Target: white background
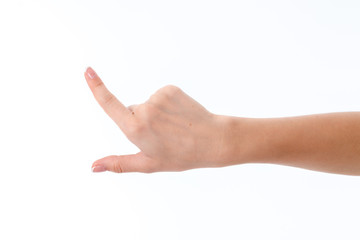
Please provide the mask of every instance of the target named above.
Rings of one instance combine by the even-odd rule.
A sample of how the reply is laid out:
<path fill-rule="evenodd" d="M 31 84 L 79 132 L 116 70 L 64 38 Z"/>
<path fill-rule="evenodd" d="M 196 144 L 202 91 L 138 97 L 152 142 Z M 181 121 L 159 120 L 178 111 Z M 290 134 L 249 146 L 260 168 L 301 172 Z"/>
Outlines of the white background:
<path fill-rule="evenodd" d="M 214 113 L 250 117 L 278 117 L 342 111 L 358 111 L 360 107 L 359 83 L 360 73 L 360 1 L 265 1 L 193 0 L 171 1 L 106 0 L 90 1 L 28 1 L 0 0 L 0 239 L 265 239 L 360 239 L 360 178 L 315 172 L 296 168 L 272 165 L 252 164 L 216 169 L 199 169 L 179 173 L 131 174 L 93 174 L 90 169 L 93 161 L 106 155 L 133 153 L 137 150 L 95 102 L 83 76 L 86 66 L 93 66 L 111 90 L 127 105 L 144 102 L 157 88 L 174 83 Z"/>

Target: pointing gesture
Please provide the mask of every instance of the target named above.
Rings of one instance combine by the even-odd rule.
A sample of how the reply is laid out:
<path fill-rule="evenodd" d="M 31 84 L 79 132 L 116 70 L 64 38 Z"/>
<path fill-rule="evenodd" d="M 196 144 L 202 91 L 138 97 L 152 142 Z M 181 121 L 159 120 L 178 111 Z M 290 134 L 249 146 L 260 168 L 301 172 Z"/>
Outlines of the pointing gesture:
<path fill-rule="evenodd" d="M 87 82 L 97 101 L 109 116 L 114 120 L 130 141 L 137 145 L 141 152 L 131 155 L 109 156 L 98 160 L 93 163 L 93 172 L 111 171 L 116 172 L 143 172 L 148 173 L 160 171 L 181 171 L 194 168 L 211 167 L 219 167 L 244 163 L 271 163 L 297 167 L 326 172 L 356 175 L 360 175 L 360 112 L 345 112 L 276 118 L 245 118 L 217 115 L 211 113 L 177 87 L 173 86 L 163 87 L 150 97 L 145 103 L 126 107 L 109 92 L 101 80 L 92 69 L 88 68 L 85 74 Z"/>
<path fill-rule="evenodd" d="M 145 172 L 147 173 L 161 171 L 179 171 L 202 167 L 210 167 L 221 166 L 221 160 L 223 156 L 225 128 L 221 117 L 211 113 L 177 87 L 173 86 L 167 86 L 159 90 L 148 99 L 145 103 L 137 105 L 133 105 L 127 108 L 108 90 L 102 81 L 92 68 L 89 67 L 84 74 L 88 84 L 96 100 L 113 121 L 117 124 L 131 142 L 138 146 L 141 151 L 139 153 L 131 155 L 112 155 L 98 160 L 93 163 L 93 172 L 109 171 L 121 173 L 126 172 Z"/>
<path fill-rule="evenodd" d="M 126 121 L 129 121 L 130 117 L 130 110 L 125 107 L 106 87 L 102 81 L 93 69 L 89 67 L 86 72 L 85 75 L 88 84 L 95 98 L 100 105 L 104 110 L 119 126 L 123 131 L 126 129 L 124 125 Z"/>

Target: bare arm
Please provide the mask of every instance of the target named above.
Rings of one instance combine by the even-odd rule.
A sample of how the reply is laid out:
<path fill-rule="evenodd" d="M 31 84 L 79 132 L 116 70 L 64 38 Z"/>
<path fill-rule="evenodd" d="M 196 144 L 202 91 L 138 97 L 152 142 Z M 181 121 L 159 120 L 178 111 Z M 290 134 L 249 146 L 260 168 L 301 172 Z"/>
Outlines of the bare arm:
<path fill-rule="evenodd" d="M 360 112 L 340 112 L 336 113 L 319 114 L 291 117 L 261 119 L 241 118 L 233 118 L 232 128 L 236 130 L 232 136 L 237 143 L 233 150 L 234 152 L 242 144 L 245 150 L 240 158 L 234 162 L 264 163 L 272 163 L 292 166 L 326 172 L 354 175 L 360 175 Z M 245 137 L 243 140 L 236 132 L 242 132 Z"/>
<path fill-rule="evenodd" d="M 245 163 L 270 163 L 286 165 L 327 172 L 354 175 L 360 175 L 360 113 L 355 112 L 320 114 L 294 117 L 258 119 L 216 115 L 211 113 L 180 89 L 174 86 L 167 86 L 159 90 L 148 99 L 145 103 L 126 107 L 113 95 L 109 92 L 99 77 L 92 69 L 88 68 L 84 75 L 95 98 L 103 109 L 117 124 L 131 142 L 138 146 L 141 151 L 135 154 L 127 155 L 112 155 L 95 161 L 92 167 L 94 172 L 112 171 L 117 172 L 142 172 L 146 173 L 162 171 L 181 171 L 195 168 L 212 167 L 219 167 Z"/>

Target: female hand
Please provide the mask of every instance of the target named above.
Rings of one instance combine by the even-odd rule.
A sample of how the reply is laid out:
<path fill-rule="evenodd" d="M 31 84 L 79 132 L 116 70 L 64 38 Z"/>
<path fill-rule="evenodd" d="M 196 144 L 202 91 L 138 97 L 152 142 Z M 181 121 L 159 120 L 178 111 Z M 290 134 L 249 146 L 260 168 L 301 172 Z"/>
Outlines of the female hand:
<path fill-rule="evenodd" d="M 224 156 L 226 144 L 225 137 L 226 131 L 224 121 L 224 117 L 212 114 L 177 87 L 169 85 L 160 89 L 154 94 L 143 104 L 126 107 L 109 91 L 94 70 L 89 67 L 84 74 L 88 84 L 96 100 L 104 110 L 120 128 L 131 142 L 135 144 L 141 151 L 137 154 L 116 156 L 116 155 L 107 156 L 94 162 L 92 168 L 94 172 L 110 171 L 119 173 L 130 172 L 141 172 L 148 173 L 162 171 L 179 171 L 203 167 L 215 167 L 223 165 L 221 162 Z"/>

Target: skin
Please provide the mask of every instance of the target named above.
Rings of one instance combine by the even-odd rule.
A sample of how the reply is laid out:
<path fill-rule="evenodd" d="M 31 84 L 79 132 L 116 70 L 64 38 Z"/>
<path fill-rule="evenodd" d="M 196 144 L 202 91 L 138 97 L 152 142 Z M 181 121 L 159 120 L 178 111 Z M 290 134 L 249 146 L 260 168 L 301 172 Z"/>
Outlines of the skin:
<path fill-rule="evenodd" d="M 90 66 L 84 74 L 87 82 L 96 100 L 113 121 L 117 124 L 131 142 L 135 144 L 141 151 L 131 155 L 111 155 L 95 161 L 92 166 L 93 172 L 101 172 L 108 171 L 120 173 L 133 172 L 150 173 L 164 171 L 182 171 L 196 168 L 219 167 L 248 163 L 267 163 L 278 164 L 337 174 L 360 175 L 360 112 L 343 112 L 279 118 L 248 118 L 218 115 L 210 112 L 176 86 L 166 86 L 160 89 L 142 104 L 126 107 L 107 89 L 102 81 Z"/>

